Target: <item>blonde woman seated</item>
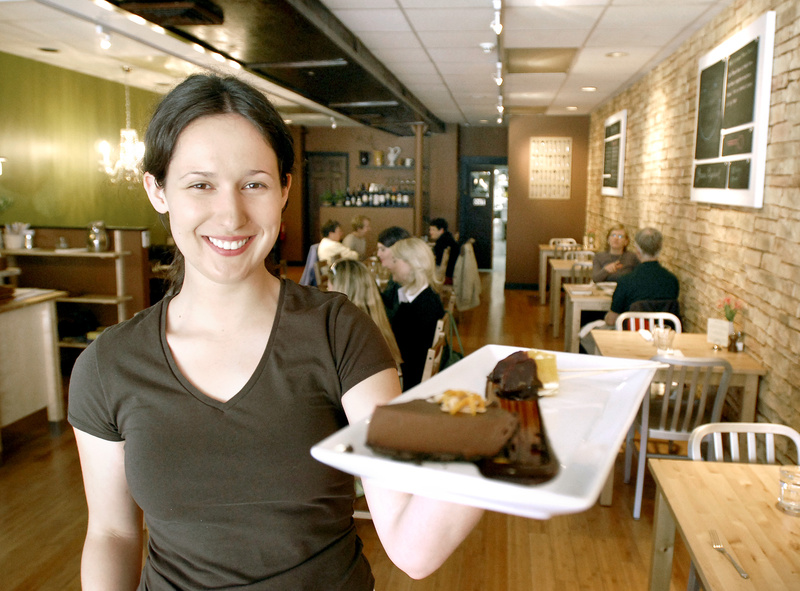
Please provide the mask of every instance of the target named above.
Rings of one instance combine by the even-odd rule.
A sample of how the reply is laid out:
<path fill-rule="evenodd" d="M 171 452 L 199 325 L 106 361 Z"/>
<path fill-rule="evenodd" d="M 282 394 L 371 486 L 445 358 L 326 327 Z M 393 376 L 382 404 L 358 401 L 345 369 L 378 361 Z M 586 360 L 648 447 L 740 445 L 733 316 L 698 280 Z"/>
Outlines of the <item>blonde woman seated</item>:
<path fill-rule="evenodd" d="M 597 253 L 593 260 L 593 279 L 594 283 L 605 282 L 616 282 L 621 277 L 630 273 L 640 263 L 636 253 L 627 250 L 630 241 L 628 233 L 624 226 L 619 225 L 611 227 L 607 234 L 607 247 L 605 251 Z"/>
<path fill-rule="evenodd" d="M 391 325 L 402 357 L 403 389 L 407 390 L 420 383 L 428 350 L 431 345 L 437 322 L 444 314 L 444 309 L 438 293 L 439 285 L 435 277 L 435 262 L 433 252 L 425 242 L 418 238 L 407 238 L 395 242 L 390 248 L 394 261 L 392 267 L 393 278 L 400 286 L 398 290 L 398 306 L 391 319 Z"/>
<path fill-rule="evenodd" d="M 352 302 L 369 316 L 380 330 L 399 369 L 402 362 L 402 357 L 386 313 L 384 305 L 374 277 L 363 263 L 353 260 L 339 260 L 330 267 L 330 275 L 329 290 L 345 294 L 348 298 Z"/>

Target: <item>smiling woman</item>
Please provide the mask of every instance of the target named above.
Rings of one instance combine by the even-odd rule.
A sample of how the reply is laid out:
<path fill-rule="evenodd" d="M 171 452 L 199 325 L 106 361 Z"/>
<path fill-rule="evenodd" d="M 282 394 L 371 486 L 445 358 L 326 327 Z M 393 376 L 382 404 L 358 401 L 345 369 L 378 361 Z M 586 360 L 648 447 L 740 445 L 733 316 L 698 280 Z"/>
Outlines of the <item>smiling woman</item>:
<path fill-rule="evenodd" d="M 258 91 L 236 79 L 199 75 L 190 77 L 162 100 L 147 131 L 144 184 L 154 209 L 168 217 L 183 271 L 174 291 L 152 307 L 102 333 L 78 358 L 70 381 L 69 420 L 75 429 L 89 510 L 89 523 L 82 563 L 82 589 L 258 588 L 291 589 L 341 588 L 368 591 L 375 583 L 353 526 L 354 478 L 315 461 L 309 451 L 313 445 L 401 392 L 395 362 L 375 324 L 342 294 L 326 293 L 274 277 L 263 264 L 277 238 L 290 183 L 293 160 L 291 137 L 275 109 Z M 365 480 L 364 487 L 375 525 L 389 556 L 411 576 L 422 577 L 436 569 L 475 525 L 482 511 L 382 489 Z M 141 570 L 142 515 L 149 528 L 149 552 Z"/>

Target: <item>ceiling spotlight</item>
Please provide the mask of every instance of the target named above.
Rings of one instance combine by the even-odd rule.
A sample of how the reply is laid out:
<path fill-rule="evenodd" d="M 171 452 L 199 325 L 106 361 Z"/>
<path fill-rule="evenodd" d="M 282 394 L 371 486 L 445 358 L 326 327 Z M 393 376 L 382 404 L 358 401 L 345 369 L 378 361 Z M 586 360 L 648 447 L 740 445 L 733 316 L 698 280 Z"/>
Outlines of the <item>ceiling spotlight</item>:
<path fill-rule="evenodd" d="M 625 52 L 621 51 L 615 51 L 613 52 L 607 53 L 606 56 L 610 58 L 616 58 L 623 57 L 629 55 Z"/>
<path fill-rule="evenodd" d="M 102 50 L 106 50 L 110 49 L 111 45 L 111 39 L 109 34 L 104 30 L 101 25 L 96 26 L 96 31 L 99 38 L 99 45 Z"/>
<path fill-rule="evenodd" d="M 496 9 L 495 13 L 494 18 L 490 24 L 490 28 L 495 34 L 499 36 L 502 32 L 503 26 L 500 20 L 500 11 Z"/>
<path fill-rule="evenodd" d="M 503 118 L 501 114 L 499 117 L 498 115 L 497 122 L 498 124 L 502 124 L 503 120 Z"/>
<path fill-rule="evenodd" d="M 332 129 L 336 129 L 337 127 L 337 123 L 334 117 L 331 116 L 330 119 L 331 123 L 331 127 Z"/>
<path fill-rule="evenodd" d="M 493 78 L 497 86 L 501 86 L 503 84 L 502 69 L 502 62 L 497 62 L 496 67 L 496 72 Z"/>
<path fill-rule="evenodd" d="M 566 109 L 568 111 L 575 111 L 579 108 L 575 106 L 567 106 Z"/>
<path fill-rule="evenodd" d="M 497 46 L 493 43 L 489 42 L 484 42 L 479 44 L 479 45 L 483 52 L 487 54 L 491 52 Z"/>
<path fill-rule="evenodd" d="M 597 88 L 593 86 L 583 86 L 581 89 L 581 91 L 586 92 L 593 92 L 597 91 Z"/>

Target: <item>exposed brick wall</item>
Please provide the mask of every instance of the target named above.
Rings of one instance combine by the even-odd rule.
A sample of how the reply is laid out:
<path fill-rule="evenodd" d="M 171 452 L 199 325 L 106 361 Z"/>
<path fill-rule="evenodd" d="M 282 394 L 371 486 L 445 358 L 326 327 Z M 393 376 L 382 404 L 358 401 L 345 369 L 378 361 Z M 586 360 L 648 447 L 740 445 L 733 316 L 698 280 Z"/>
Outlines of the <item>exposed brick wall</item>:
<path fill-rule="evenodd" d="M 741 299 L 747 310 L 736 320 L 745 334 L 747 350 L 769 369 L 759 394 L 757 420 L 779 422 L 800 430 L 800 4 L 795 0 L 737 0 L 646 76 L 592 113 L 590 143 L 587 214 L 587 227 L 602 233 L 614 223 L 624 223 L 631 231 L 650 225 L 660 228 L 666 237 L 661 262 L 677 274 L 681 282 L 681 302 L 686 331 L 705 332 L 708 317 L 722 318 L 716 304 L 725 295 Z M 777 13 L 764 204 L 761 209 L 702 204 L 690 202 L 698 64 L 698 59 L 770 9 Z M 627 142 L 623 198 L 601 196 L 604 120 L 621 109 L 628 109 Z"/>

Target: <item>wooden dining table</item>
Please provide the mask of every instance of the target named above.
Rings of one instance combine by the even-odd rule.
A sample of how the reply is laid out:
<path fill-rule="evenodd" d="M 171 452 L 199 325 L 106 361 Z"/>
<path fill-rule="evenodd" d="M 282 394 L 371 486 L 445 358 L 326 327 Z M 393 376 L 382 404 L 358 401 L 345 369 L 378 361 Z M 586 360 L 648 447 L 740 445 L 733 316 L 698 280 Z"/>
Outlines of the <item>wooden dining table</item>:
<path fill-rule="evenodd" d="M 706 591 L 768 591 L 800 589 L 800 517 L 787 515 L 776 507 L 779 490 L 779 466 L 773 465 L 657 459 L 649 459 L 649 467 L 657 486 L 649 585 L 650 591 L 666 591 L 670 589 L 675 532 L 679 531 L 694 564 L 698 578 Z M 710 533 L 712 529 L 717 531 L 721 541 L 748 575 L 747 579 L 742 578 L 727 557 L 713 548 Z"/>
<path fill-rule="evenodd" d="M 610 291 L 602 289 L 594 284 L 563 284 L 565 294 L 564 333 L 565 342 L 564 351 L 578 353 L 580 342 L 579 335 L 581 327 L 581 312 L 586 311 L 610 311 L 612 296 Z"/>
<path fill-rule="evenodd" d="M 726 348 L 714 350 L 714 345 L 708 342 L 706 333 L 680 333 L 675 336 L 673 347 L 677 354 L 687 357 L 698 357 L 723 359 L 729 362 L 733 369 L 730 386 L 743 388 L 739 421 L 754 422 L 760 379 L 766 372 L 766 368 L 747 352 L 729 352 Z M 654 344 L 645 340 L 637 331 L 596 330 L 591 331 L 598 354 L 609 357 L 636 359 L 648 359 L 657 354 Z"/>

